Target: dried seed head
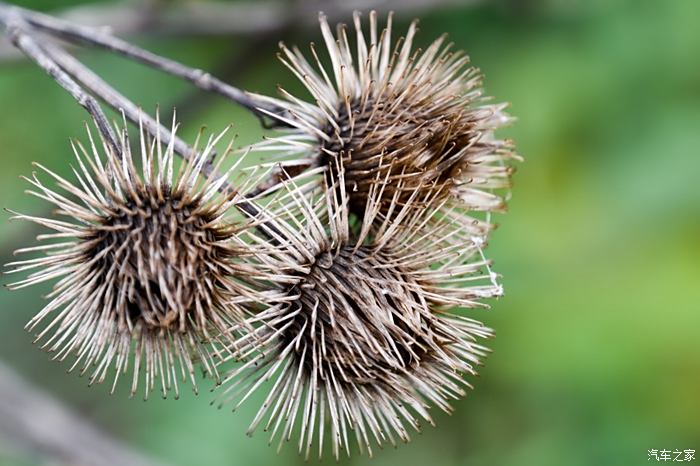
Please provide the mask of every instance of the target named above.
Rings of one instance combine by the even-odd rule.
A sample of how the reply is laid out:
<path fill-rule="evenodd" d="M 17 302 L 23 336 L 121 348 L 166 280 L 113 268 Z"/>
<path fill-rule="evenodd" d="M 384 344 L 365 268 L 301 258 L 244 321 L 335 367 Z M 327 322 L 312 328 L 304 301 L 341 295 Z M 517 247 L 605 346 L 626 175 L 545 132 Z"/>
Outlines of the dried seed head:
<path fill-rule="evenodd" d="M 449 400 L 462 397 L 468 384 L 461 376 L 473 373 L 487 350 L 476 341 L 492 333 L 480 323 L 448 312 L 450 308 L 484 306 L 479 299 L 500 295 L 502 291 L 482 254 L 475 228 L 458 212 L 443 209 L 437 217 L 439 191 L 418 190 L 430 194 L 432 209 L 412 203 L 390 206 L 388 215 L 379 206 L 382 193 L 381 185 L 373 185 L 362 225 L 351 231 L 343 168 L 338 168 L 338 186 L 323 187 L 320 196 L 301 196 L 297 187 L 290 188 L 270 205 L 279 232 L 290 252 L 274 257 L 286 272 L 274 286 L 283 291 L 281 298 L 246 322 L 256 329 L 240 338 L 235 346 L 244 363 L 225 376 L 221 403 L 239 399 L 239 405 L 264 383 L 274 378 L 267 396 L 250 427 L 249 434 L 262 422 L 282 444 L 297 429 L 299 450 L 308 456 L 315 441 L 322 456 L 324 435 L 329 435 L 334 457 L 351 448 L 350 434 L 355 436 L 360 452 L 372 453 L 372 445 L 409 441 L 408 427 L 420 429 L 419 417 L 432 423 L 429 411 L 431 404 L 450 412 Z"/>
<path fill-rule="evenodd" d="M 103 381 L 112 367 L 115 371 L 113 391 L 120 375 L 133 363 L 132 396 L 145 373 L 145 397 L 153 389 L 159 376 L 163 396 L 172 388 L 178 397 L 178 378 L 189 379 L 195 389 L 194 362 L 200 360 L 208 374 L 216 376 L 213 353 L 207 342 L 212 337 L 224 340 L 231 338 L 226 329 L 242 319 L 243 313 L 232 301 L 247 291 L 245 273 L 231 260 L 245 252 L 236 239 L 239 228 L 227 222 L 223 214 L 238 201 L 235 194 L 222 195 L 217 192 L 228 175 L 217 178 L 202 176 L 201 168 L 224 133 L 211 139 L 201 154 L 175 170 L 173 146 L 163 147 L 159 139 L 151 142 L 141 129 L 140 141 L 142 172 L 137 171 L 125 130 L 120 143 L 122 154 L 114 154 L 102 140 L 106 156 L 101 156 L 88 130 L 91 146 L 88 151 L 79 142 L 73 145 L 78 168 L 73 170 L 76 182 L 71 182 L 38 164 L 39 168 L 53 178 L 60 189 L 51 188 L 34 175 L 28 181 L 36 189 L 30 193 L 55 205 L 57 214 L 68 220 L 15 215 L 56 231 L 39 237 L 50 244 L 22 249 L 16 252 L 44 254 L 39 257 L 8 264 L 15 272 L 33 270 L 29 277 L 10 286 L 16 289 L 60 277 L 49 296 L 52 300 L 27 325 L 31 331 L 41 323 L 48 322 L 35 338 L 59 360 L 75 356 L 71 370 L 79 366 L 81 374 L 91 370 L 90 383 Z"/>
<path fill-rule="evenodd" d="M 282 45 L 281 61 L 304 83 L 315 103 L 308 103 L 283 91 L 284 100 L 266 98 L 285 111 L 282 116 L 269 115 L 292 129 L 286 134 L 273 138 L 257 146 L 256 150 L 281 152 L 287 166 L 297 165 L 299 170 L 309 166 L 322 166 L 332 170 L 337 159 L 343 159 L 352 211 L 362 212 L 376 173 L 393 181 L 383 193 L 386 202 L 393 197 L 399 179 L 403 181 L 401 196 L 407 197 L 418 187 L 444 186 L 443 194 L 459 200 L 471 210 L 494 211 L 504 208 L 504 200 L 497 190 L 508 187 L 512 168 L 506 164 L 517 156 L 512 152 L 512 143 L 495 138 L 494 131 L 511 120 L 504 110 L 505 104 L 486 104 L 480 88 L 482 77 L 478 69 L 470 66 L 468 57 L 461 51 L 453 52 L 442 36 L 424 51 L 411 49 L 418 23 L 411 24 L 406 36 L 392 45 L 392 18 L 390 14 L 385 30 L 378 31 L 376 12 L 370 12 L 369 39 L 364 34 L 359 13 L 354 14 L 356 58 L 345 25 L 339 25 L 334 37 L 324 15 L 320 17 L 321 30 L 330 61 L 330 70 L 323 65 L 313 43 L 311 49 L 313 59 L 310 63 L 297 48 L 291 50 Z"/>

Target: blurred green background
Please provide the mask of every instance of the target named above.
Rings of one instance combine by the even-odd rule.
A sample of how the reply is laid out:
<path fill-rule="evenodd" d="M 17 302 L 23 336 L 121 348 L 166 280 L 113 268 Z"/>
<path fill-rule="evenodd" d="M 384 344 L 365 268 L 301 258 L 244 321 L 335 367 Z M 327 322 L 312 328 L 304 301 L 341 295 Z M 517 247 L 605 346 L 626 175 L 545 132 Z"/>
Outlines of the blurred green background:
<path fill-rule="evenodd" d="M 409 15 L 397 10 L 400 31 L 414 15 L 422 18 L 418 43 L 424 46 L 444 31 L 485 72 L 487 93 L 512 104 L 510 111 L 520 120 L 501 134 L 513 137 L 527 162 L 519 165 L 509 213 L 500 217 L 488 251 L 504 281 L 506 296 L 475 315 L 498 331 L 490 345 L 494 350 L 470 394 L 458 403 L 452 417 L 435 412 L 438 428 L 427 428 L 409 445 L 377 452 L 373 461 L 356 455 L 342 464 L 507 466 L 618 465 L 648 464 L 648 449 L 700 449 L 700 47 L 700 8 L 697 0 L 643 1 L 510 0 L 433 6 Z M 0 291 L 0 359 L 107 431 L 138 449 L 174 465 L 234 465 L 303 464 L 292 443 L 277 456 L 261 430 L 251 439 L 243 434 L 256 409 L 255 399 L 234 414 L 207 406 L 212 395 L 186 392 L 180 400 L 129 400 L 123 390 L 109 398 L 107 386 L 88 388 L 86 380 L 64 373 L 67 366 L 50 362 L 48 356 L 33 346 L 22 325 L 42 307 L 44 290 Z M 10 58 L 0 63 L 0 205 L 29 213 L 46 213 L 47 205 L 22 193 L 28 186 L 17 177 L 32 173 L 31 160 L 68 174 L 69 137 L 82 136 L 85 113 L 41 71 L 24 60 Z M 161 54 L 210 71 L 243 88 L 273 95 L 278 83 L 297 91 L 293 77 L 274 59 L 277 41 L 304 44 L 321 36 L 313 24 L 292 24 L 270 34 L 212 35 L 139 34 L 128 38 Z M 262 133 L 255 118 L 221 98 L 204 95 L 183 82 L 100 52 L 82 50 L 78 56 L 146 109 L 177 107 L 188 138 L 204 123 L 214 131 L 233 121 L 241 145 L 257 140 Z M 0 260 L 8 262 L 13 249 L 26 245 L 40 231 L 27 223 L 9 222 L 5 211 L 0 218 Z M 43 464 L 41 457 L 0 451 L 0 464 Z M 20 4 L 48 10 L 84 2 L 26 1 Z"/>

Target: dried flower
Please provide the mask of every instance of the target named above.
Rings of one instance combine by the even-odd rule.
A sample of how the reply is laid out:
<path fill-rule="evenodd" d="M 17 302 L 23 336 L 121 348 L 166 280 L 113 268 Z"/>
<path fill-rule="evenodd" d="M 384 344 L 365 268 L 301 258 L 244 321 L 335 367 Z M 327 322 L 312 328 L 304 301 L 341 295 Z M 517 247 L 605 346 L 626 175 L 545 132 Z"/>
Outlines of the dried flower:
<path fill-rule="evenodd" d="M 265 383 L 274 378 L 267 396 L 250 427 L 251 434 L 262 421 L 282 445 L 299 428 L 299 450 L 307 456 L 316 437 L 321 457 L 325 432 L 329 434 L 334 457 L 339 457 L 341 448 L 349 452 L 352 430 L 360 450 L 373 454 L 371 445 L 410 440 L 406 426 L 419 430 L 419 417 L 431 423 L 430 404 L 450 412 L 449 400 L 465 395 L 463 374 L 472 374 L 487 350 L 476 341 L 492 334 L 482 323 L 449 312 L 450 308 L 486 306 L 479 300 L 503 293 L 481 252 L 481 230 L 456 210 L 443 209 L 440 188 L 419 189 L 404 204 L 392 203 L 386 215 L 380 205 L 387 183 L 378 180 L 371 186 L 363 220 L 359 228 L 351 228 L 343 168 L 337 166 L 338 186 L 322 186 L 315 195 L 303 196 L 298 188 L 287 181 L 282 195 L 269 204 L 282 245 L 287 244 L 287 252 L 276 250 L 264 262 L 278 262 L 279 278 L 272 286 L 284 291 L 283 296 L 246 322 L 256 329 L 242 336 L 234 346 L 243 363 L 224 378 L 220 405 L 238 399 L 238 406 Z"/>
<path fill-rule="evenodd" d="M 511 120 L 503 110 L 506 104 L 486 104 L 480 88 L 482 77 L 478 69 L 468 66 L 469 60 L 465 53 L 451 51 L 451 44 L 444 47 L 445 35 L 432 43 L 424 52 L 411 50 L 418 23 L 412 23 L 405 37 L 392 44 L 392 16 L 388 17 L 386 29 L 378 33 L 376 12 L 370 12 L 369 43 L 363 32 L 360 15 L 357 11 L 354 16 L 356 51 L 354 60 L 346 25 L 338 25 L 335 38 L 324 15 L 320 16 L 321 31 L 331 63 L 330 70 L 323 65 L 315 46 L 311 43 L 312 63 L 297 48 L 289 49 L 282 44 L 280 59 L 306 87 L 315 103 L 306 102 L 282 90 L 283 99 L 257 97 L 284 109 L 283 115 L 269 114 L 291 129 L 256 146 L 256 150 L 277 152 L 289 172 L 320 166 L 332 170 L 336 160 L 342 159 L 345 167 L 345 178 L 353 212 L 362 212 L 375 175 L 388 176 L 389 181 L 403 180 L 403 200 L 417 187 L 444 186 L 443 194 L 458 200 L 470 210 L 495 211 L 503 209 L 504 201 L 498 190 L 509 186 L 512 169 L 507 163 L 515 158 L 510 141 L 496 139 L 494 131 Z M 386 204 L 393 197 L 397 184 L 389 182 L 383 194 Z"/>
<path fill-rule="evenodd" d="M 91 370 L 90 383 L 104 381 L 111 367 L 116 371 L 112 392 L 121 374 L 127 373 L 133 356 L 131 395 L 135 393 L 140 378 L 145 373 L 145 398 L 159 378 L 163 396 L 171 389 L 179 396 L 178 379 L 190 380 L 196 392 L 194 362 L 199 360 L 208 374 L 217 377 L 214 361 L 217 357 L 207 343 L 211 338 L 230 339 L 227 329 L 244 317 L 236 300 L 247 294 L 246 274 L 251 273 L 231 259 L 247 253 L 238 236 L 244 227 L 229 223 L 224 215 L 241 197 L 234 193 L 222 194 L 217 192 L 235 166 L 220 178 L 200 174 L 202 167 L 225 132 L 211 139 L 199 156 L 175 169 L 173 145 L 164 147 L 159 136 L 152 143 L 140 129 L 141 173 L 138 173 L 125 130 L 121 133 L 120 148 L 123 154 L 116 154 L 101 140 L 106 156 L 102 157 L 88 129 L 90 145 L 88 151 L 78 142 L 72 144 L 79 169 L 73 168 L 76 182 L 71 182 L 38 164 L 39 168 L 55 180 L 59 190 L 47 186 L 34 175 L 28 181 L 36 190 L 30 193 L 55 205 L 62 220 L 17 214 L 15 218 L 31 221 L 55 231 L 38 237 L 51 243 L 18 250 L 17 253 L 42 253 L 40 257 L 10 263 L 13 272 L 34 270 L 27 278 L 10 285 L 15 289 L 59 278 L 49 295 L 50 301 L 27 325 L 30 330 L 48 321 L 35 338 L 60 361 L 72 355 L 76 358 L 69 370 L 80 367 L 81 374 Z"/>

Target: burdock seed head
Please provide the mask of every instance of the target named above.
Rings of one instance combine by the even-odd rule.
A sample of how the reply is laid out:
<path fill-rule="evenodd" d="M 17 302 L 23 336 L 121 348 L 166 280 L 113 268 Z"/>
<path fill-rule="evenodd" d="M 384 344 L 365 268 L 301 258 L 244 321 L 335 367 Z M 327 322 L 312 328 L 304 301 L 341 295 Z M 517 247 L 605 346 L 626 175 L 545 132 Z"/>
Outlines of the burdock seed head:
<path fill-rule="evenodd" d="M 172 388 L 178 397 L 178 379 L 190 380 L 196 391 L 194 363 L 199 360 L 208 374 L 216 376 L 215 355 L 208 344 L 210 337 L 225 341 L 231 337 L 227 329 L 242 319 L 243 312 L 232 301 L 247 292 L 245 273 L 231 260 L 245 252 L 236 238 L 241 228 L 226 221 L 225 213 L 239 200 L 235 192 L 224 195 L 218 192 L 229 173 L 219 178 L 203 175 L 201 170 L 223 133 L 211 139 L 198 156 L 175 169 L 173 145 L 164 147 L 159 136 L 151 142 L 141 129 L 139 141 L 141 170 L 137 169 L 125 130 L 120 135 L 120 154 L 115 153 L 102 141 L 103 150 L 98 149 L 88 129 L 90 144 L 87 149 L 77 141 L 73 145 L 78 167 L 73 168 L 74 181 L 70 181 L 37 164 L 38 168 L 50 176 L 58 188 L 50 187 L 35 175 L 26 179 L 34 188 L 30 193 L 53 204 L 61 220 L 17 214 L 15 218 L 28 220 L 55 231 L 38 237 L 49 243 L 16 251 L 40 256 L 9 264 L 10 272 L 33 271 L 27 278 L 9 286 L 15 289 L 59 278 L 49 295 L 50 301 L 27 325 L 30 330 L 39 329 L 36 339 L 59 360 L 75 357 L 70 369 L 80 368 L 80 374 L 91 372 L 90 383 L 103 381 L 112 367 L 115 371 L 113 391 L 120 375 L 131 369 L 133 373 L 131 395 L 145 374 L 145 397 L 153 389 L 159 376 L 163 396 Z"/>
<path fill-rule="evenodd" d="M 221 403 L 237 400 L 239 405 L 260 387 L 267 387 L 267 395 L 249 429 L 250 434 L 261 424 L 283 443 L 297 431 L 299 451 L 308 456 L 315 442 L 322 457 L 324 442 L 329 442 L 336 458 L 356 441 L 360 452 L 372 453 L 372 445 L 394 444 L 409 440 L 409 429 L 420 430 L 420 418 L 432 424 L 429 412 L 431 405 L 450 412 L 450 401 L 465 395 L 465 374 L 473 374 L 487 350 L 477 342 L 492 332 L 477 321 L 449 312 L 451 308 L 484 306 L 481 299 L 500 295 L 502 291 L 481 252 L 478 231 L 457 212 L 444 209 L 440 188 L 418 190 L 404 203 L 393 202 L 388 209 L 379 208 L 386 182 L 373 184 L 360 228 L 351 228 L 343 168 L 337 166 L 338 186 L 323 186 L 315 196 L 303 196 L 291 182 L 285 182 L 286 190 L 268 206 L 272 210 L 279 239 L 289 251 L 264 261 L 278 261 L 281 278 L 269 286 L 281 290 L 280 297 L 246 322 L 253 329 L 234 344 L 242 363 L 223 379 Z"/>
<path fill-rule="evenodd" d="M 392 43 L 392 17 L 390 13 L 384 30 L 378 29 L 376 12 L 369 14 L 369 36 L 363 30 L 360 14 L 354 14 L 354 32 L 340 24 L 334 37 L 324 15 L 319 16 L 326 51 L 319 52 L 312 42 L 310 62 L 298 48 L 289 49 L 282 44 L 280 59 L 308 89 L 313 101 L 307 102 L 282 90 L 283 99 L 263 98 L 284 110 L 280 115 L 269 114 L 290 130 L 257 146 L 258 150 L 279 153 L 287 166 L 296 165 L 300 168 L 322 166 L 332 170 L 342 158 L 353 212 L 362 212 L 375 174 L 389 175 L 389 181 L 404 180 L 402 196 L 407 197 L 418 187 L 444 186 L 443 195 L 450 196 L 471 210 L 494 211 L 503 209 L 502 188 L 509 187 L 512 168 L 507 163 L 516 158 L 510 142 L 496 138 L 493 131 L 512 120 L 504 111 L 506 104 L 487 104 L 481 89 L 482 76 L 477 68 L 469 66 L 469 58 L 461 51 L 451 51 L 452 44 L 446 45 L 444 35 L 424 50 L 411 50 L 418 23 L 413 21 L 404 37 Z M 393 182 L 384 192 L 384 201 L 389 203 L 397 186 Z M 328 57 L 330 64 L 323 64 Z"/>

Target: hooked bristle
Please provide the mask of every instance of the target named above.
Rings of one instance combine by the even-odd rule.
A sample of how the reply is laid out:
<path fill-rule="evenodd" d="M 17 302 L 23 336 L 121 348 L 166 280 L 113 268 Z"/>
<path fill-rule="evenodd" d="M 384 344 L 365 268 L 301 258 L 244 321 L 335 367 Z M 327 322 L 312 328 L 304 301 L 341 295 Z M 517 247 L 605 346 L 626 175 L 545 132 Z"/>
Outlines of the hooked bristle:
<path fill-rule="evenodd" d="M 179 381 L 190 382 L 196 394 L 195 366 L 215 381 L 218 407 L 234 402 L 233 411 L 258 391 L 267 391 L 247 433 L 252 434 L 260 425 L 280 446 L 297 435 L 299 452 L 309 457 L 315 444 L 321 458 L 328 443 L 335 459 L 354 448 L 371 456 L 373 448 L 410 441 L 410 432 L 432 422 L 431 409 L 452 412 L 451 402 L 464 396 L 489 350 L 480 343 L 494 332 L 470 316 L 475 308 L 488 308 L 486 300 L 503 296 L 503 289 L 483 250 L 492 228 L 491 214 L 505 208 L 514 162 L 520 159 L 510 141 L 497 138 L 494 132 L 511 121 L 503 104 L 488 104 L 481 87 L 482 75 L 462 52 L 453 52 L 442 36 L 423 51 L 412 49 L 418 23 L 412 23 L 404 37 L 392 42 L 392 15 L 382 31 L 372 11 L 366 37 L 359 12 L 354 15 L 354 40 L 342 24 L 334 35 L 324 15 L 319 18 L 330 67 L 311 44 L 312 61 L 281 44 L 280 60 L 305 84 L 314 102 L 306 102 L 281 89 L 282 99 L 249 94 L 257 112 L 276 120 L 284 133 L 265 137 L 231 164 L 224 164 L 234 141 L 218 157 L 214 148 L 227 131 L 211 137 L 202 151 L 175 138 L 176 127 L 156 130 L 150 138 L 139 123 L 138 160 L 134 159 L 126 129 L 106 130 L 97 142 L 88 129 L 89 146 L 72 143 L 77 162 L 72 182 L 37 164 L 57 185 L 51 188 L 33 173 L 31 194 L 52 204 L 61 219 L 14 215 L 54 231 L 37 238 L 48 243 L 15 251 L 37 257 L 9 263 L 10 273 L 30 272 L 28 277 L 8 286 L 15 289 L 56 280 L 47 305 L 26 325 L 39 343 L 59 360 L 73 358 L 71 367 L 100 384 L 113 372 L 112 392 L 123 374 L 131 372 L 131 395 L 142 386 L 145 399 L 156 387 L 179 396 Z M 275 153 L 276 161 L 240 166 L 249 151 Z M 175 146 L 185 160 L 176 164 Z"/>
<path fill-rule="evenodd" d="M 359 451 L 372 454 L 372 447 L 410 440 L 408 429 L 418 429 L 421 418 L 432 424 L 430 405 L 450 412 L 450 400 L 463 396 L 469 385 L 462 375 L 472 374 L 488 351 L 476 341 L 490 336 L 492 331 L 478 322 L 449 312 L 450 307 L 483 307 L 481 300 L 503 293 L 481 252 L 479 230 L 456 213 L 449 212 L 437 218 L 432 215 L 440 196 L 427 187 L 429 209 L 414 202 L 392 204 L 386 211 L 379 208 L 383 182 L 374 184 L 364 218 L 358 228 L 351 227 L 348 194 L 344 188 L 344 168 L 339 164 L 337 184 L 320 187 L 316 192 L 304 193 L 291 181 L 286 181 L 282 191 L 267 207 L 275 211 L 281 246 L 265 262 L 278 261 L 280 271 L 285 269 L 284 279 L 269 284 L 281 290 L 281 296 L 245 322 L 250 329 L 230 348 L 243 363 L 224 377 L 220 400 L 240 404 L 269 380 L 275 380 L 250 427 L 251 434 L 261 423 L 281 445 L 297 432 L 299 451 L 309 457 L 313 444 L 317 444 L 319 457 L 323 454 L 324 432 L 330 435 L 331 453 L 338 459 L 341 450 L 351 450 L 349 432 L 354 431 Z"/>
<path fill-rule="evenodd" d="M 51 300 L 27 325 L 31 331 L 44 324 L 35 339 L 59 360 L 75 357 L 70 370 L 79 368 L 81 374 L 91 371 L 90 384 L 104 381 L 110 370 L 114 370 L 113 391 L 120 376 L 132 366 L 131 395 L 136 392 L 141 378 L 145 379 L 144 398 L 155 388 L 159 377 L 163 397 L 172 389 L 179 396 L 178 379 L 189 380 L 196 392 L 194 363 L 200 361 L 209 376 L 218 378 L 215 361 L 224 357 L 209 348 L 210 339 L 225 341 L 235 338 L 226 330 L 244 319 L 244 309 L 231 301 L 248 293 L 248 280 L 234 259 L 246 253 L 245 247 L 234 239 L 245 227 L 228 222 L 226 212 L 239 201 L 236 193 L 219 194 L 221 179 L 202 175 L 201 168 L 224 133 L 212 139 L 198 156 L 175 169 L 173 145 L 162 146 L 159 133 L 152 142 L 141 129 L 139 136 L 141 171 L 137 169 L 125 130 L 121 132 L 119 154 L 105 148 L 105 156 L 100 153 L 88 129 L 89 149 L 77 142 L 73 146 L 78 168 L 73 170 L 75 182 L 68 181 L 43 166 L 37 165 L 55 181 L 59 189 L 51 188 L 35 175 L 27 181 L 37 190 L 30 193 L 55 205 L 64 220 L 17 215 L 56 232 L 39 236 L 51 244 L 21 249 L 20 253 L 42 253 L 39 257 L 11 263 L 9 273 L 34 270 L 27 278 L 10 285 L 15 289 L 59 278 L 49 296 Z"/>
<path fill-rule="evenodd" d="M 274 152 L 290 165 L 295 164 L 303 168 L 326 167 L 330 172 L 340 158 L 343 162 L 352 211 L 361 215 L 375 177 L 384 178 L 392 182 L 384 192 L 383 202 L 388 204 L 394 195 L 406 199 L 419 187 L 442 186 L 444 195 L 475 211 L 500 211 L 506 206 L 503 193 L 510 185 L 511 161 L 519 159 L 509 141 L 497 139 L 493 132 L 511 121 L 502 104 L 487 104 L 481 88 L 482 76 L 478 69 L 469 65 L 469 57 L 460 51 L 454 52 L 442 36 L 424 51 L 411 49 L 417 29 L 415 21 L 404 37 L 392 44 L 390 15 L 385 30 L 378 31 L 376 13 L 370 14 L 369 40 L 365 37 L 359 12 L 354 15 L 356 56 L 344 25 L 339 25 L 335 36 L 323 15 L 320 20 L 322 33 L 331 68 L 324 64 L 313 46 L 312 61 L 307 60 L 297 48 L 289 49 L 283 45 L 281 60 L 303 83 L 313 98 L 313 103 L 306 102 L 282 90 L 283 99 L 263 98 L 284 110 L 279 116 L 269 115 L 288 128 L 287 132 L 254 146 L 254 150 Z M 398 195 L 395 186 L 400 179 L 403 184 Z"/>

